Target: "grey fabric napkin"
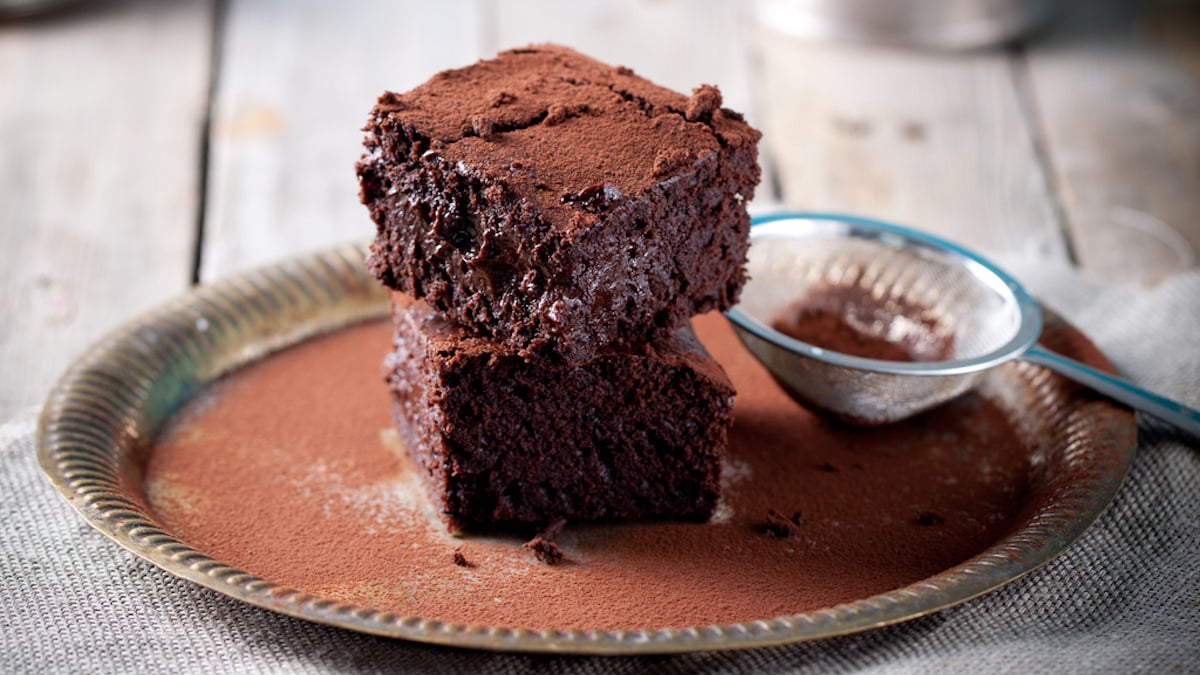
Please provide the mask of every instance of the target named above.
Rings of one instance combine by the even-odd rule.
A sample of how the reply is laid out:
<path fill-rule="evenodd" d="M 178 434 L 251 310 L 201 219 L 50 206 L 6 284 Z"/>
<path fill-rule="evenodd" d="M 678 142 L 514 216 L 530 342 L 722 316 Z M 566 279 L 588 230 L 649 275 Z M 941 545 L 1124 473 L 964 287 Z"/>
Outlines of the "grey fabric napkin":
<path fill-rule="evenodd" d="M 0 428 L 0 671 L 20 673 L 75 672 L 418 672 L 545 673 L 706 672 L 1200 672 L 1200 442 L 1143 419 L 1140 446 L 1131 474 L 1109 511 L 1067 552 L 1043 568 L 988 596 L 919 620 L 858 635 L 812 643 L 742 652 L 713 652 L 670 657 L 583 658 L 495 654 L 438 648 L 378 638 L 313 624 L 256 609 L 166 574 L 113 544 L 81 521 L 38 473 L 32 440 L 33 411 Z M 1070 270 L 1009 263 L 1011 268 L 1051 306 L 1088 332 L 1127 377 L 1194 406 L 1200 406 L 1200 271 L 1178 276 L 1151 290 L 1105 287 Z"/>

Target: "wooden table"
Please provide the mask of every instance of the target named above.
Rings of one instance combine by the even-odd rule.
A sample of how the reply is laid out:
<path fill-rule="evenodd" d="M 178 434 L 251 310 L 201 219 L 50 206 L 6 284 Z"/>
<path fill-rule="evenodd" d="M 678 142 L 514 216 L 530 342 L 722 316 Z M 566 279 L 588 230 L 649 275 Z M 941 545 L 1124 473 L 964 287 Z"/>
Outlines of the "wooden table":
<path fill-rule="evenodd" d="M 806 44 L 761 27 L 748 3 L 647 0 L 535 2 L 516 0 L 441 0 L 437 3 L 297 0 L 108 0 L 22 22 L 0 23 L 0 419 L 37 404 L 66 365 L 109 329 L 193 285 L 292 254 L 371 236 L 372 226 L 358 200 L 353 165 L 359 153 L 360 127 L 377 93 L 413 87 L 441 68 L 462 65 L 506 47 L 547 40 L 563 43 L 685 91 L 703 82 L 720 83 L 728 106 L 744 111 L 763 130 L 766 177 L 755 202 L 871 215 L 928 229 L 1002 260 L 1021 258 L 1074 263 L 1110 281 L 1147 284 L 1196 265 L 1200 223 L 1200 12 L 1184 3 L 1079 2 L 1070 7 L 1047 33 L 1013 49 L 968 53 L 925 53 L 866 46 Z"/>

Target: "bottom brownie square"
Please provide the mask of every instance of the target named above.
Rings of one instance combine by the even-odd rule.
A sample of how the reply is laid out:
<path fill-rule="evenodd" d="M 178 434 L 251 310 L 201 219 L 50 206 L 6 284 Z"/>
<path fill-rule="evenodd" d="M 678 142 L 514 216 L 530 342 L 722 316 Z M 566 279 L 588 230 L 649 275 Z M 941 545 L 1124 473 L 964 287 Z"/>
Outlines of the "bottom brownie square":
<path fill-rule="evenodd" d="M 720 462 L 732 420 L 733 387 L 719 365 L 710 358 L 687 326 L 651 344 L 608 352 L 581 366 L 569 367 L 526 362 L 492 341 L 472 336 L 443 319 L 422 302 L 393 293 L 394 348 L 384 365 L 393 400 L 393 416 L 409 453 L 422 472 L 436 504 L 452 527 L 463 528 L 493 523 L 546 523 L 561 519 L 576 520 L 669 517 L 704 520 L 712 514 L 718 496 Z"/>

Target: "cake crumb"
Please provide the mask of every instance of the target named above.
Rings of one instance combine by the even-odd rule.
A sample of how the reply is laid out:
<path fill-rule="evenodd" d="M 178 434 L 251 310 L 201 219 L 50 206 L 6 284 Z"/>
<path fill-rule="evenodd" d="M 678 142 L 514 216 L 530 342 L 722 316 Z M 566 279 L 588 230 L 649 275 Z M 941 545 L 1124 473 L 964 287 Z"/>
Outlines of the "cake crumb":
<path fill-rule="evenodd" d="M 378 99 L 378 104 L 382 107 L 388 109 L 384 112 L 400 112 L 408 109 L 409 107 L 401 98 L 399 94 L 389 91 L 385 91 Z"/>
<path fill-rule="evenodd" d="M 485 141 L 489 141 L 493 139 L 494 135 L 494 122 L 491 118 L 481 115 L 473 115 L 470 121 L 472 129 L 475 135 Z"/>
<path fill-rule="evenodd" d="M 510 104 L 516 101 L 517 97 L 508 91 L 500 90 L 499 91 L 493 92 L 490 98 L 490 107 L 495 108 Z"/>
<path fill-rule="evenodd" d="M 711 120 L 712 114 L 719 109 L 723 101 L 722 96 L 718 88 L 712 85 L 705 84 L 694 89 L 692 95 L 687 104 L 685 115 L 686 119 L 691 122 Z"/>
<path fill-rule="evenodd" d="M 769 509 L 766 520 L 761 526 L 762 532 L 768 536 L 779 538 L 791 538 L 804 523 L 804 517 L 800 511 L 794 511 L 790 518 L 775 509 Z"/>
<path fill-rule="evenodd" d="M 544 125 L 551 126 L 561 123 L 567 119 L 568 115 L 567 108 L 561 104 L 556 103 L 548 106 L 547 114 L 543 121 Z"/>
<path fill-rule="evenodd" d="M 547 110 L 546 115 L 542 122 L 545 126 L 553 126 L 561 123 L 572 117 L 575 117 L 587 112 L 589 108 L 587 104 L 578 104 L 566 105 L 559 103 L 554 103 L 549 106 Z"/>
<path fill-rule="evenodd" d="M 564 555 L 561 550 L 553 541 L 561 532 L 567 523 L 566 518 L 559 518 L 549 523 L 529 541 L 523 544 L 522 548 L 531 551 L 537 559 L 546 564 L 553 565 L 563 561 Z"/>
<path fill-rule="evenodd" d="M 563 554 L 557 545 L 539 535 L 522 545 L 522 548 L 531 551 L 538 560 L 547 565 L 554 565 L 562 561 Z"/>
<path fill-rule="evenodd" d="M 462 552 L 461 547 L 455 549 L 453 553 L 453 561 L 455 565 L 468 568 L 474 568 L 476 565 L 468 560 L 466 558 Z"/>

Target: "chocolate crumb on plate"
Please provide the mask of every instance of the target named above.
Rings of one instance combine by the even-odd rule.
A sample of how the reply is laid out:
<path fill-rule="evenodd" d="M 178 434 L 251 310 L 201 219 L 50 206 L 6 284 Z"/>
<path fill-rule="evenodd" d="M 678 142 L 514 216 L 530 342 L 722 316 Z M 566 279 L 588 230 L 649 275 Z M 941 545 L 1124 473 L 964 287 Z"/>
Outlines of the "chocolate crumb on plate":
<path fill-rule="evenodd" d="M 539 535 L 522 545 L 523 549 L 531 551 L 538 560 L 548 565 L 553 565 L 562 561 L 564 555 L 556 544 Z"/>
<path fill-rule="evenodd" d="M 455 565 L 468 568 L 475 567 L 475 564 L 467 560 L 460 548 L 453 551 L 453 560 Z"/>
<path fill-rule="evenodd" d="M 775 509 L 769 509 L 766 520 L 761 526 L 762 532 L 768 536 L 779 538 L 788 538 L 794 535 L 799 528 L 805 523 L 801 511 L 795 511 L 790 518 Z"/>
<path fill-rule="evenodd" d="M 561 561 L 564 556 L 561 550 L 553 541 L 561 532 L 568 521 L 564 518 L 560 518 L 551 522 L 521 547 L 532 552 L 537 559 L 546 564 L 553 565 Z"/>

